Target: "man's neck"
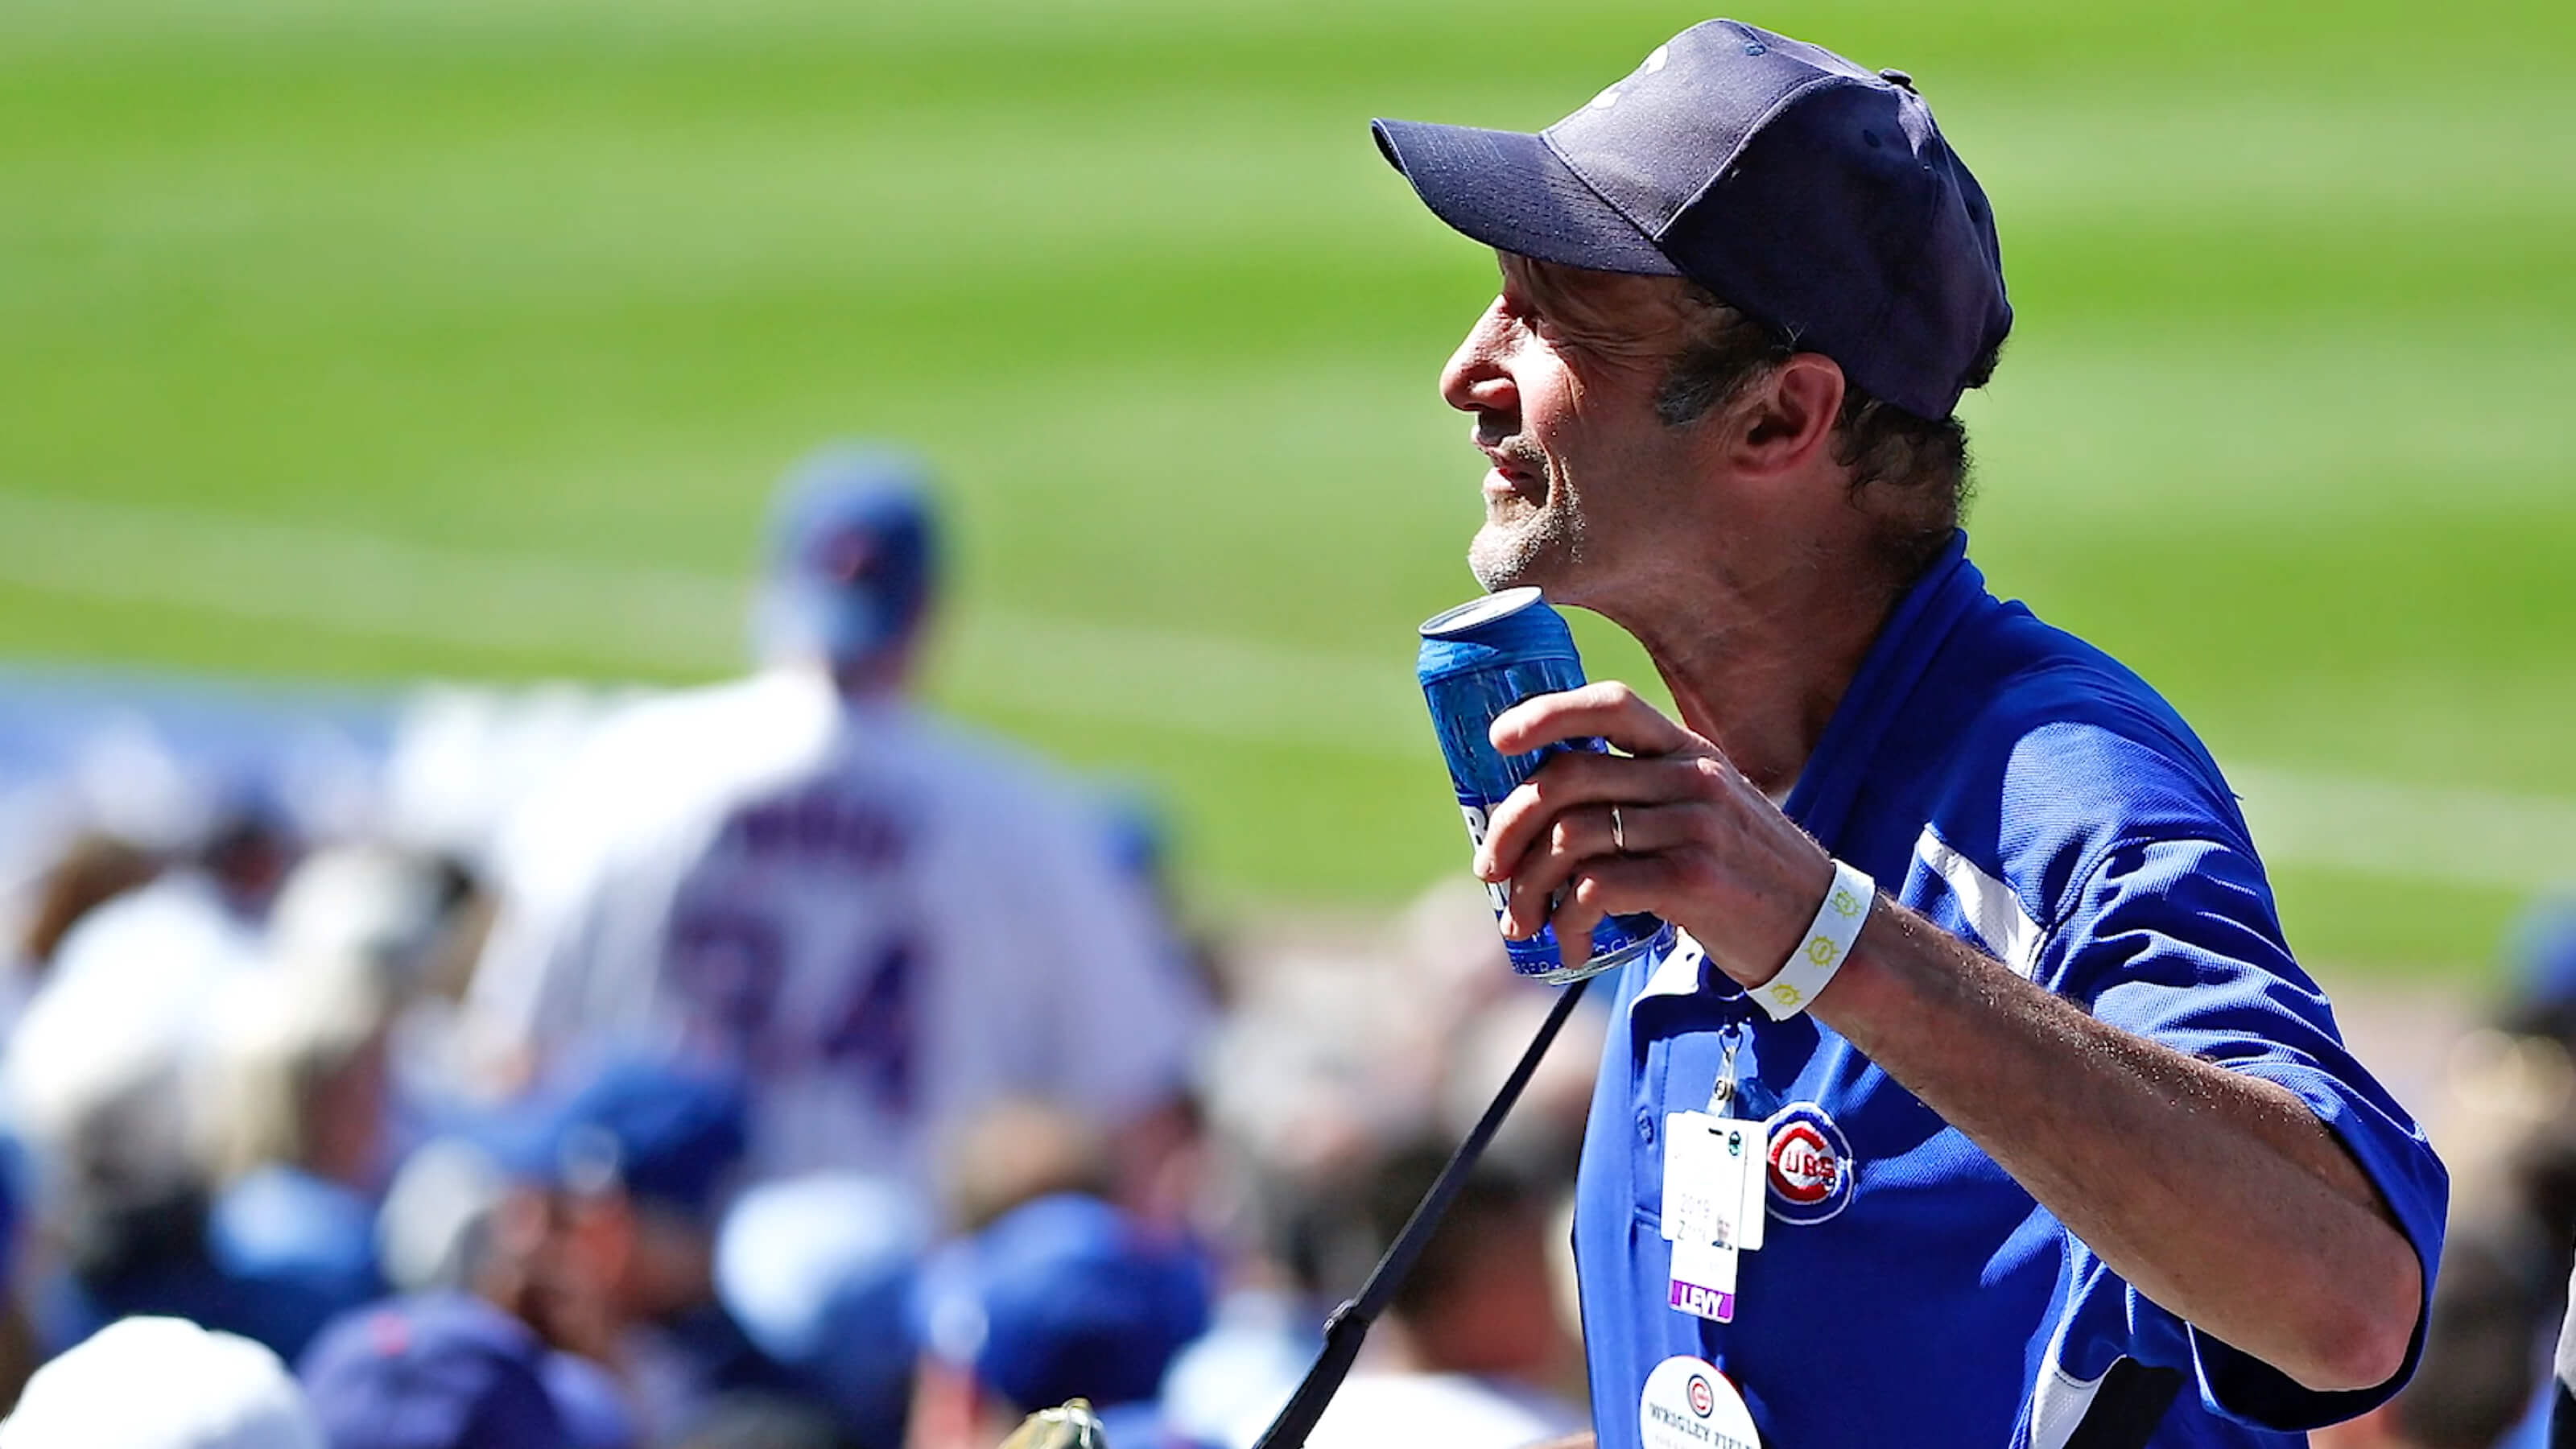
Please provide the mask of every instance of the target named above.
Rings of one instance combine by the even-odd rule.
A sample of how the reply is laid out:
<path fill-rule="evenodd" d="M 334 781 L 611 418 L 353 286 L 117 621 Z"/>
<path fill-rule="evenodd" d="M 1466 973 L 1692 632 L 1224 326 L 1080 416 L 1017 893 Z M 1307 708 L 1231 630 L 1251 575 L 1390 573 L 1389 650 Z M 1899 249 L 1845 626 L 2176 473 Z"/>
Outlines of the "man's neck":
<path fill-rule="evenodd" d="M 1642 642 L 1690 729 L 1715 742 L 1750 781 L 1775 800 L 1786 798 L 1904 588 L 1867 567 L 1831 568 L 1811 563 L 1750 576 L 1719 574 L 1699 580 L 1687 594 L 1653 609 L 1611 613 Z"/>

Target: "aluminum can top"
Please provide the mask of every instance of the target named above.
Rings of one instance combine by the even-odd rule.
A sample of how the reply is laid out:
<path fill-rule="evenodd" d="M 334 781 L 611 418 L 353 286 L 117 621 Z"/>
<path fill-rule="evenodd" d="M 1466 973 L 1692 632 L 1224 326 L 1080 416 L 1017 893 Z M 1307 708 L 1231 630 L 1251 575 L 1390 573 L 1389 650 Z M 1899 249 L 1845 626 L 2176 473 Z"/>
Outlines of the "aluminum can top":
<path fill-rule="evenodd" d="M 1517 587 L 1481 597 L 1437 614 L 1419 627 L 1423 641 L 1418 658 L 1418 674 L 1425 681 L 1512 661 L 1545 658 L 1580 659 L 1564 617 L 1544 602 L 1536 587 Z"/>

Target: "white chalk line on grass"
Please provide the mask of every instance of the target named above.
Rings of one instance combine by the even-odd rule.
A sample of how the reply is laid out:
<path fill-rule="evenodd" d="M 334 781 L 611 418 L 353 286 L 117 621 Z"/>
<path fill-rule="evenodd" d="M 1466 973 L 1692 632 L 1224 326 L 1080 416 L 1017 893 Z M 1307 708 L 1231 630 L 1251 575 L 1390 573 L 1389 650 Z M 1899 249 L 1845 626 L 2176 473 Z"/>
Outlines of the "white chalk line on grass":
<path fill-rule="evenodd" d="M 2477 889 L 2517 893 L 2576 888 L 2576 800 L 2471 787 L 2418 785 L 2237 764 L 2228 770 L 2261 851 L 2271 861 L 2357 875 L 2437 882 Z"/>
<path fill-rule="evenodd" d="M 177 606 L 204 614 L 495 652 L 589 659 L 668 671 L 724 672 L 740 663 L 744 583 L 698 572 L 444 549 L 323 527 L 266 523 L 195 511 L 105 504 L 0 491 L 0 583 L 71 598 Z M 950 624 L 939 674 L 948 696 L 1013 711 L 1380 757 L 1427 759 L 1431 751 L 1402 640 L 1381 660 L 1281 648 L 1218 634 L 1108 624 L 975 607 Z M 2576 884 L 2576 800 L 2239 765 L 2230 771 L 2266 856 L 2276 862 L 2358 875 L 2521 891 Z"/>

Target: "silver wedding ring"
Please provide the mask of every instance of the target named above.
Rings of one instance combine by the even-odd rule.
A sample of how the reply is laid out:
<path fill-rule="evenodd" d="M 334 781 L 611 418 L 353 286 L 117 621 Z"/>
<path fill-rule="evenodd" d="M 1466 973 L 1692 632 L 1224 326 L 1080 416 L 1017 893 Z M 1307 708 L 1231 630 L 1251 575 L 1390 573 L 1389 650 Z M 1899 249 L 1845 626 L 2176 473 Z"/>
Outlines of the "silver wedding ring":
<path fill-rule="evenodd" d="M 1627 853 L 1624 835 L 1624 826 L 1620 806 L 1615 804 L 1610 807 L 1611 836 L 1615 852 L 1622 854 Z"/>

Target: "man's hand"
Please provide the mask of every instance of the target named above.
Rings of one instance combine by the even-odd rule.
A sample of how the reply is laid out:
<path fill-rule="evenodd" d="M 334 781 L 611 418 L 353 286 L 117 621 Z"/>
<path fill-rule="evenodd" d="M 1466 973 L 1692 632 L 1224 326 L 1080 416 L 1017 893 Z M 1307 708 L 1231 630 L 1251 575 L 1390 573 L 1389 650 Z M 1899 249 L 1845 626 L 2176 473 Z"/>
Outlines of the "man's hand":
<path fill-rule="evenodd" d="M 1495 719 L 1489 738 L 1502 754 L 1524 753 L 1570 739 L 1599 736 L 1626 755 L 1573 752 L 1555 756 L 1494 810 L 1475 867 L 1480 878 L 1510 883 L 1506 932 L 1523 939 L 1552 924 L 1568 966 L 1584 960 L 1593 927 L 1604 915 L 1650 912 L 1691 932 L 1722 971 L 1748 988 L 1775 975 L 1797 944 L 1834 878 L 1831 857 L 1735 768 L 1714 744 L 1669 719 L 1622 683 L 1598 683 L 1527 700 Z"/>

